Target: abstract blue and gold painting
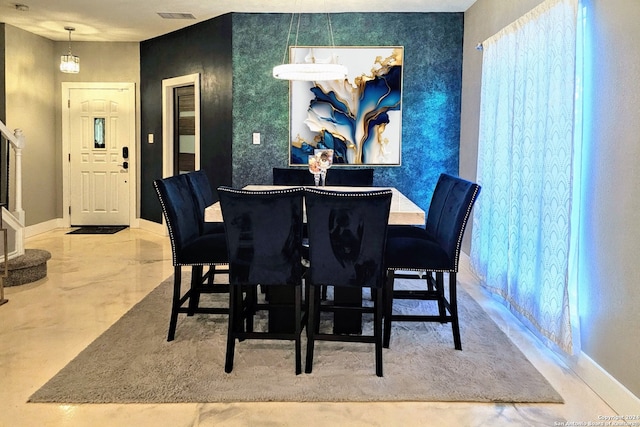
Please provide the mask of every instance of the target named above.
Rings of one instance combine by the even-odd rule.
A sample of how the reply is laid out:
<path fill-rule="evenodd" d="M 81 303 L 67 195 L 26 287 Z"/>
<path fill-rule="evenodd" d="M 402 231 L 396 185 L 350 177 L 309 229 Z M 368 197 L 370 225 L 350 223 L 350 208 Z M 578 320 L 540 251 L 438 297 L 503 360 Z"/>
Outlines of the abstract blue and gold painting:
<path fill-rule="evenodd" d="M 316 61 L 334 61 L 347 67 L 348 75 L 344 81 L 291 81 L 290 86 L 290 165 L 305 165 L 315 148 L 334 149 L 333 165 L 401 166 L 402 107 L 402 76 L 404 48 L 396 46 L 384 47 L 307 47 L 291 46 L 290 58 L 312 58 Z"/>

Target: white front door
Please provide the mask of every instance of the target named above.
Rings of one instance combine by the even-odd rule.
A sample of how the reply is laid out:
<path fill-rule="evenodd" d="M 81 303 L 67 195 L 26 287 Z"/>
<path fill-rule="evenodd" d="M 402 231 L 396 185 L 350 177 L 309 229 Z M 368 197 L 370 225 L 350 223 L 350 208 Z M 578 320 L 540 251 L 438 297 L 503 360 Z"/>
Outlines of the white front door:
<path fill-rule="evenodd" d="M 134 114 L 133 95 L 130 88 L 75 88 L 71 87 L 68 91 L 68 130 L 69 158 L 70 226 L 91 225 L 130 225 L 130 213 L 131 169 L 135 147 Z"/>

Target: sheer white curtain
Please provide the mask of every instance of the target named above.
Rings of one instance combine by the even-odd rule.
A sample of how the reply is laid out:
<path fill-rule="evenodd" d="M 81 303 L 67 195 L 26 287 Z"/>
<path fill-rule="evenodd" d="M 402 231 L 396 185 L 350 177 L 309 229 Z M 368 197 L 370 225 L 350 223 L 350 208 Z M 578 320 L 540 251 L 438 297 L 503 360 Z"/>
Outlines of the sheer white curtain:
<path fill-rule="evenodd" d="M 574 145 L 576 38 L 578 0 L 548 0 L 483 43 L 483 62 L 477 181 L 483 188 L 474 211 L 471 257 L 471 266 L 486 288 L 503 298 L 508 306 L 539 335 L 566 352 L 575 352 L 576 338 L 572 338 L 573 320 L 577 319 L 573 311 L 574 280 L 570 263 L 576 250 L 573 230 L 577 225 L 572 219 L 572 207 L 578 205 L 579 192 L 573 178 L 580 154 Z"/>

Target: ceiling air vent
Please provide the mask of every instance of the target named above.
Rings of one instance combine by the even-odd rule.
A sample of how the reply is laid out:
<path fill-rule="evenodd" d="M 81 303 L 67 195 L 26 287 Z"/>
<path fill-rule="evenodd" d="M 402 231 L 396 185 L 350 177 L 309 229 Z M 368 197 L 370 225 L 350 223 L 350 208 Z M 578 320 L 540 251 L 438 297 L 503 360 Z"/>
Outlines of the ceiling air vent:
<path fill-rule="evenodd" d="M 195 16 L 189 13 L 178 13 L 162 12 L 158 12 L 158 15 L 164 19 L 196 19 Z"/>

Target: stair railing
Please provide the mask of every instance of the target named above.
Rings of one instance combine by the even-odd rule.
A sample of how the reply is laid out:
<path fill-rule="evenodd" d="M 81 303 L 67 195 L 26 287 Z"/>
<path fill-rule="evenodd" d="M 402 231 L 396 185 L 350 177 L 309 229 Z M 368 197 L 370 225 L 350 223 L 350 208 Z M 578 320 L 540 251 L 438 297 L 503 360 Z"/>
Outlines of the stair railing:
<path fill-rule="evenodd" d="M 4 297 L 4 282 L 7 277 L 9 273 L 8 268 L 9 264 L 8 253 L 8 240 L 7 229 L 2 226 L 2 207 L 0 207 L 0 231 L 3 237 L 2 239 L 3 243 L 3 257 L 4 259 L 2 271 L 0 275 L 0 305 L 4 304 L 9 301 Z"/>
<path fill-rule="evenodd" d="M 11 223 L 16 232 L 16 251 L 14 255 L 21 255 L 24 251 L 24 235 L 23 231 L 25 222 L 25 213 L 22 207 L 22 150 L 25 145 L 25 139 L 21 129 L 16 129 L 12 134 L 2 121 L 0 121 L 0 131 L 5 139 L 9 142 L 9 146 L 13 149 L 15 157 L 15 178 L 14 195 L 15 199 L 13 211 L 9 213 Z M 0 201 L 0 233 L 2 237 L 1 245 L 3 249 L 2 258 L 4 259 L 3 266 L 0 272 L 0 306 L 8 301 L 4 297 L 4 281 L 8 276 L 9 253 L 7 229 L 3 220 L 3 211 L 8 207 L 9 193 L 10 189 L 7 187 L 6 200 Z M 6 179 L 9 183 L 9 163 L 7 163 Z M 8 157 L 10 153 L 6 153 Z"/>
<path fill-rule="evenodd" d="M 11 212 L 23 227 L 25 223 L 25 213 L 22 206 L 22 150 L 25 144 L 25 139 L 21 129 L 15 129 L 14 133 L 11 133 L 4 123 L 0 121 L 0 131 L 7 140 L 14 151 L 15 157 L 15 197 L 14 210 Z"/>

